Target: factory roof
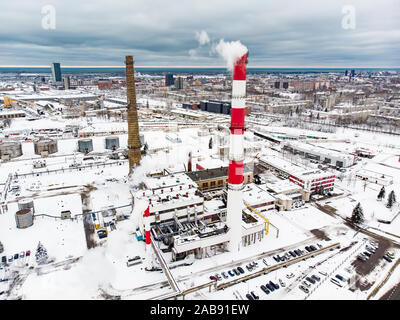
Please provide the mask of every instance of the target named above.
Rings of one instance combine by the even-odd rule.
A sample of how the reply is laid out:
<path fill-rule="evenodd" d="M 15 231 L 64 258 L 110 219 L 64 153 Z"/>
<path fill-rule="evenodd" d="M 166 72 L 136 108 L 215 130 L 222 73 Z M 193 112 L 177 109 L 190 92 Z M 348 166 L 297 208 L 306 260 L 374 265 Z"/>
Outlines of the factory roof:
<path fill-rule="evenodd" d="M 189 177 L 194 181 L 200 181 L 218 178 L 225 177 L 229 176 L 228 175 L 228 167 L 220 167 L 218 168 L 208 169 L 196 171 L 188 172 L 185 174 Z M 254 170 L 248 165 L 244 165 L 243 172 L 244 173 L 252 172 Z"/>
<path fill-rule="evenodd" d="M 245 185 L 245 186 L 243 190 L 243 200 L 249 204 L 251 206 L 257 206 L 266 203 L 275 201 L 275 197 L 274 197 L 265 189 L 261 188 L 257 185 L 253 183 Z"/>
<path fill-rule="evenodd" d="M 286 146 L 287 145 L 299 150 L 313 154 L 317 154 L 326 156 L 339 158 L 341 159 L 345 158 L 349 160 L 353 160 L 353 156 L 345 153 L 330 149 L 328 149 L 318 146 L 312 144 L 299 142 L 295 141 L 290 141 L 292 142 L 287 142 Z"/>

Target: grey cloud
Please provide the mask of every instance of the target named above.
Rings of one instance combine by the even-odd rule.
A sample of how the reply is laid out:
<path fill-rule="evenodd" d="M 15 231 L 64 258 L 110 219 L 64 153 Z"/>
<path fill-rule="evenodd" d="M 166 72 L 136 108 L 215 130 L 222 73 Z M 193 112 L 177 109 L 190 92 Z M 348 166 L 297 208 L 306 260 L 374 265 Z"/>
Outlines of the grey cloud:
<path fill-rule="evenodd" d="M 187 1 L 171 0 L 167 1 L 155 0 L 142 1 L 122 0 L 111 1 L 99 0 L 81 1 L 73 0 L 67 1 L 55 0 L 51 1 L 56 10 L 56 30 L 42 30 L 41 25 L 41 7 L 50 1 L 18 0 L 7 4 L 0 13 L 2 24 L 0 31 L 0 65 L 13 64 L 47 64 L 57 60 L 66 65 L 121 65 L 125 54 L 133 54 L 137 65 L 224 65 L 222 59 L 209 53 L 212 43 L 222 38 L 228 41 L 239 40 L 249 48 L 250 54 L 249 65 L 287 66 L 338 65 L 348 66 L 355 65 L 372 66 L 387 65 L 400 66 L 400 2 L 396 0 L 352 0 L 356 11 L 356 30 L 344 30 L 341 26 L 342 15 L 341 8 L 349 2 L 342 0 L 313 1 L 309 0 L 297 1 L 284 0 L 272 2 L 250 0 L 245 2 L 235 2 L 224 0 L 209 2 L 197 0 Z M 195 34 L 205 29 L 212 41 L 205 41 L 201 47 Z"/>

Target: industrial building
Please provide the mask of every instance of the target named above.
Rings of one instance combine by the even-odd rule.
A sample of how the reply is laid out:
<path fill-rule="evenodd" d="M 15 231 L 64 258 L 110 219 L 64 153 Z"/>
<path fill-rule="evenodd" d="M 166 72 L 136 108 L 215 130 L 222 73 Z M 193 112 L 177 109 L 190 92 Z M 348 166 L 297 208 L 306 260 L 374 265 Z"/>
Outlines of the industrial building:
<path fill-rule="evenodd" d="M 228 167 L 220 167 L 218 168 L 208 169 L 189 172 L 186 173 L 197 185 L 201 191 L 207 191 L 216 190 L 220 189 L 225 188 L 228 182 Z M 243 166 L 243 181 L 245 184 L 253 182 L 253 168 L 248 165 Z"/>
<path fill-rule="evenodd" d="M 328 191 L 333 190 L 336 176 L 329 172 L 324 171 L 317 169 L 307 169 L 291 163 L 281 158 L 273 156 L 259 156 L 259 165 L 277 173 L 284 177 L 288 178 L 289 181 L 298 185 L 307 192 L 312 194 L 322 191 L 320 190 Z"/>
<path fill-rule="evenodd" d="M 325 148 L 311 144 L 294 141 L 288 141 L 283 144 L 283 148 L 295 154 L 299 154 L 302 156 L 323 162 L 325 164 L 336 167 L 349 167 L 353 165 L 355 159 L 353 155 L 348 154 L 334 150 Z"/>
<path fill-rule="evenodd" d="M 360 179 L 364 181 L 366 181 L 377 184 L 385 186 L 393 184 L 393 177 L 389 175 L 369 170 L 363 169 L 361 169 L 356 172 L 355 176 Z"/>
<path fill-rule="evenodd" d="M 18 157 L 22 155 L 22 144 L 19 142 L 1 142 L 0 145 L 0 158 L 3 160 L 7 160 Z"/>
<path fill-rule="evenodd" d="M 48 139 L 39 139 L 41 140 L 34 141 L 34 150 L 35 154 L 43 156 L 47 156 L 54 153 L 58 152 L 58 145 L 56 140 Z"/>

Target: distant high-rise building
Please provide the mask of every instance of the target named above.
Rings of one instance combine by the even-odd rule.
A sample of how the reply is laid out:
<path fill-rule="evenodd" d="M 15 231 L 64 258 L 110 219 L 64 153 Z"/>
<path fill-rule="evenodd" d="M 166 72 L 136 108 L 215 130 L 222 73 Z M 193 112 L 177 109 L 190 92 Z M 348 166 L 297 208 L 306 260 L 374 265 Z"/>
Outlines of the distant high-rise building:
<path fill-rule="evenodd" d="M 355 75 L 355 71 L 353 68 L 351 71 L 351 76 L 354 77 Z"/>
<path fill-rule="evenodd" d="M 169 86 L 174 85 L 174 79 L 173 74 L 166 74 L 165 77 L 165 86 Z"/>
<path fill-rule="evenodd" d="M 345 72 L 345 76 L 349 75 L 348 74 L 348 70 L 346 68 Z"/>
<path fill-rule="evenodd" d="M 70 77 L 68 76 L 66 76 L 63 78 L 64 82 L 64 88 L 65 90 L 69 90 L 70 88 Z"/>
<path fill-rule="evenodd" d="M 280 81 L 276 81 L 274 84 L 274 87 L 277 89 L 281 88 L 280 87 Z"/>
<path fill-rule="evenodd" d="M 283 82 L 282 86 L 284 89 L 288 89 L 289 85 L 289 83 L 287 82 Z"/>
<path fill-rule="evenodd" d="M 61 70 L 60 63 L 52 63 L 51 67 L 52 71 L 52 76 L 53 82 L 61 82 L 62 80 Z"/>
<path fill-rule="evenodd" d="M 174 81 L 175 87 L 178 90 L 183 89 L 183 78 L 179 76 L 176 79 L 175 83 Z"/>

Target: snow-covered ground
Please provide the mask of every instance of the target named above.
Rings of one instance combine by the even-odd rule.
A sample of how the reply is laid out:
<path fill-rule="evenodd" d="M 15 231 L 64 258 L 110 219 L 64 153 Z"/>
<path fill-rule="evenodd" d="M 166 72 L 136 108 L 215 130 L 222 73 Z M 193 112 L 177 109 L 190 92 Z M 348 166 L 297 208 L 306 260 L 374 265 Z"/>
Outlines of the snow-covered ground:
<path fill-rule="evenodd" d="M 172 292 L 162 271 L 144 271 L 144 263 L 127 267 L 127 258 L 136 256 L 145 257 L 145 243 L 135 239 L 133 218 L 118 222 L 115 230 L 109 232 L 107 239 L 102 245 L 92 249 L 87 249 L 84 225 L 81 216 L 83 210 L 81 193 L 87 193 L 89 187 L 91 210 L 97 211 L 107 207 L 131 204 L 130 185 L 144 180 L 146 172 L 167 169 L 181 170 L 187 166 L 188 154 L 192 152 L 194 169 L 198 162 L 218 159 L 219 140 L 215 138 L 211 150 L 208 143 L 215 134 L 198 135 L 199 128 L 186 128 L 176 132 L 182 142 L 172 142 L 166 138 L 167 131 L 142 131 L 149 150 L 165 149 L 144 159 L 130 180 L 127 180 L 128 164 L 126 160 L 112 161 L 101 155 L 102 164 L 80 170 L 68 169 L 73 162 L 83 163 L 83 155 L 76 153 L 78 138 L 58 139 L 58 153 L 46 158 L 47 169 L 32 169 L 33 159 L 41 158 L 33 153 L 33 142 L 23 142 L 23 156 L 8 162 L 0 163 L 0 183 L 5 183 L 9 174 L 41 172 L 40 176 L 35 175 L 21 176 L 12 180 L 12 185 L 20 185 L 19 194 L 12 192 L 8 194 L 8 211 L 0 216 L 0 240 L 6 249 L 1 255 L 11 256 L 22 251 L 31 250 L 31 256 L 18 259 L 11 263 L 9 269 L 0 274 L 4 278 L 16 271 L 25 279 L 20 285 L 13 287 L 9 298 L 38 299 L 106 299 L 106 294 L 124 299 L 148 299 Z M 373 289 L 382 281 L 393 264 L 381 260 L 369 277 L 373 287 L 364 291 L 350 291 L 348 285 L 338 286 L 329 280 L 337 274 L 352 276 L 346 270 L 363 250 L 369 237 L 344 225 L 343 218 L 349 218 L 356 204 L 360 201 L 366 219 L 364 223 L 366 230 L 400 242 L 400 217 L 395 218 L 391 224 L 384 224 L 377 221 L 382 216 L 395 217 L 399 209 L 396 204 L 393 209 L 386 208 L 386 198 L 382 201 L 376 201 L 381 185 L 360 181 L 355 175 L 358 170 L 365 169 L 393 177 L 393 184 L 386 186 L 386 196 L 393 190 L 397 193 L 400 183 L 400 142 L 387 135 L 339 128 L 335 134 L 320 134 L 333 139 L 350 139 L 350 143 L 340 142 L 318 142 L 320 146 L 351 153 L 358 147 L 366 147 L 377 153 L 373 159 L 363 159 L 342 174 L 330 168 L 342 181 L 337 178 L 335 192 L 342 195 L 320 201 L 320 205 L 331 206 L 336 215 L 330 215 L 318 209 L 316 203 L 309 203 L 304 207 L 290 211 L 279 212 L 271 211 L 265 214 L 270 221 L 269 232 L 260 242 L 242 249 L 239 254 L 224 252 L 212 257 L 194 261 L 191 266 L 180 266 L 170 270 L 182 291 L 211 281 L 210 275 L 220 274 L 241 265 L 248 275 L 247 265 L 253 261 L 259 262 L 256 271 L 266 266 L 263 259 L 271 266 L 277 263 L 272 256 L 317 243 L 323 246 L 338 242 L 341 248 L 351 245 L 350 249 L 342 252 L 335 249 L 221 290 L 204 288 L 189 295 L 184 299 L 246 299 L 247 292 L 254 291 L 262 299 L 366 299 Z M 14 215 L 18 208 L 18 199 L 27 197 L 34 199 L 35 213 L 59 217 L 62 210 L 70 210 L 74 220 L 37 216 L 32 227 L 17 230 Z M 11 130 L 30 125 L 29 130 L 52 126 L 63 128 L 74 121 L 64 120 L 55 121 L 47 119 L 30 122 L 14 121 Z M 39 241 L 43 244 L 53 262 L 41 267 L 36 266 L 34 254 Z M 313 274 L 318 275 L 322 281 L 311 285 L 309 296 L 298 288 L 304 277 Z M 250 132 L 246 132 L 245 146 L 263 145 L 261 152 L 278 153 L 268 148 L 269 143 L 256 141 Z M 280 278 L 286 285 L 267 295 L 259 288 L 271 280 L 278 284 Z M 377 298 L 400 280 L 398 269 L 378 293 Z M 104 137 L 93 136 L 94 153 L 105 152 Z M 271 127 L 271 129 L 292 134 L 304 134 L 310 131 L 284 127 Z M 99 122 L 93 125 L 97 128 L 102 126 L 120 128 L 125 128 L 126 124 Z M 120 148 L 127 148 L 127 134 L 120 134 Z M 0 291 L 7 291 L 10 281 L 0 282 Z M 323 233 L 330 241 L 318 238 L 318 231 Z M 47 170 L 64 169 L 64 172 L 46 173 Z M 255 154 L 249 154 L 246 161 L 253 161 Z M 397 260 L 400 253 L 398 249 L 394 249 Z M 170 253 L 163 256 L 169 261 Z"/>

